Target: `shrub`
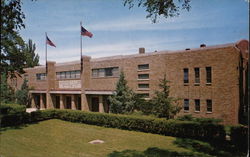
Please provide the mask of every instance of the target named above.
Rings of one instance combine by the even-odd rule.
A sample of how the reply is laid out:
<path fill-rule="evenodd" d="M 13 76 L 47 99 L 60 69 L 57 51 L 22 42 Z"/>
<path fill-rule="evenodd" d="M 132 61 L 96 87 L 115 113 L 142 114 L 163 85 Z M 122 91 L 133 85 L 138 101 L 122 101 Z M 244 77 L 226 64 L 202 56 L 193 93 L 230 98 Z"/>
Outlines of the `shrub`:
<path fill-rule="evenodd" d="M 218 124 L 223 121 L 221 119 L 209 118 L 198 118 L 194 117 L 190 114 L 188 115 L 186 115 L 178 117 L 177 120 L 186 121 L 192 121 L 197 122 L 201 124 L 205 123 L 212 124 Z"/>
<path fill-rule="evenodd" d="M 231 135 L 231 140 L 232 144 L 233 144 L 241 151 L 247 152 L 248 146 L 248 127 L 240 125 L 236 126 L 232 126 L 230 131 L 231 131 L 230 137 Z"/>
<path fill-rule="evenodd" d="M 184 121 L 170 120 L 156 118 L 146 117 L 140 117 L 128 115 L 108 114 L 102 113 L 98 113 L 86 112 L 74 110 L 54 110 L 55 111 L 53 114 L 55 118 L 61 119 L 67 121 L 84 123 L 89 124 L 102 126 L 122 129 L 139 131 L 159 134 L 171 136 L 182 137 L 186 137 L 199 139 L 214 140 L 225 140 L 225 135 L 224 126 L 217 124 L 201 124 L 197 122 L 188 121 Z M 46 110 L 40 112 L 52 112 L 47 110 Z"/>
<path fill-rule="evenodd" d="M 26 113 L 26 109 L 25 106 L 14 104 L 4 104 L 0 105 L 0 124 L 2 127 L 6 126 L 10 126 L 22 124 L 25 122 L 28 116 L 28 113 Z"/>

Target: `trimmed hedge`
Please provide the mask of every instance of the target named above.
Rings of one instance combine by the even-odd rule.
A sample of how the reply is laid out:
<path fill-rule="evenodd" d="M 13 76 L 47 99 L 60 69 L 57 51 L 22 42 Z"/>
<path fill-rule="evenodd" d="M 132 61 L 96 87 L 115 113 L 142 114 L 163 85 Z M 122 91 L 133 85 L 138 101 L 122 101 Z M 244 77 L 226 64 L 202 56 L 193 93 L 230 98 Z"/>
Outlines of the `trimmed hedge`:
<path fill-rule="evenodd" d="M 203 124 L 197 122 L 187 121 L 168 120 L 164 119 L 144 117 L 140 117 L 125 115 L 110 114 L 100 113 L 86 112 L 74 110 L 55 110 L 55 118 L 67 121 L 84 123 L 89 124 L 102 126 L 122 129 L 140 131 L 145 132 L 165 135 L 169 136 L 182 137 L 199 139 L 208 140 L 225 140 L 225 133 L 224 126 L 217 124 L 211 124 L 207 123 Z M 45 112 L 47 111 L 42 111 Z"/>
<path fill-rule="evenodd" d="M 24 112 L 22 115 L 18 114 L 12 119 L 5 118 L 6 114 L 1 118 L 2 122 L 2 126 L 9 126 L 14 124 L 9 122 L 14 121 L 20 119 L 17 124 L 27 123 L 45 120 L 56 118 L 62 120 L 80 123 L 116 128 L 130 130 L 152 133 L 170 136 L 189 138 L 199 139 L 206 140 L 225 140 L 225 133 L 224 126 L 218 124 L 208 123 L 201 124 L 201 123 L 190 121 L 169 120 L 156 118 L 146 117 L 142 117 L 127 115 L 110 114 L 102 113 L 87 112 L 75 110 L 42 110 L 44 111 L 39 111 L 28 113 Z"/>
<path fill-rule="evenodd" d="M 231 143 L 235 145 L 238 149 L 242 151 L 247 152 L 248 146 L 248 127 L 239 125 L 237 126 L 232 126 L 231 129 L 231 133 L 230 135 L 231 139 Z"/>
<path fill-rule="evenodd" d="M 14 104 L 1 104 L 0 107 L 0 126 L 3 127 L 8 126 L 19 125 L 24 123 L 26 119 L 29 115 L 30 114 L 26 113 L 26 109 L 25 106 Z"/>

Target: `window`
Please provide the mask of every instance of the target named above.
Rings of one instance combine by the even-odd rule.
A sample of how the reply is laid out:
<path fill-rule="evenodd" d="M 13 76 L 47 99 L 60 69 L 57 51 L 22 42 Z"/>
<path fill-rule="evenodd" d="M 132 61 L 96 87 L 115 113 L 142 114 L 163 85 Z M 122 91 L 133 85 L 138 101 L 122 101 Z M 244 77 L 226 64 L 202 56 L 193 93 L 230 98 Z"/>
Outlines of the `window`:
<path fill-rule="evenodd" d="M 194 68 L 195 74 L 195 83 L 200 83 L 200 69 L 198 68 Z"/>
<path fill-rule="evenodd" d="M 149 79 L 149 74 L 138 74 L 138 79 Z"/>
<path fill-rule="evenodd" d="M 76 70 L 78 71 L 75 71 L 75 78 L 80 78 L 80 70 Z"/>
<path fill-rule="evenodd" d="M 212 83 L 212 71 L 211 67 L 206 67 L 206 83 Z"/>
<path fill-rule="evenodd" d="M 71 77 L 71 73 L 72 72 L 69 71 L 65 72 L 66 76 L 66 79 L 70 79 Z"/>
<path fill-rule="evenodd" d="M 200 99 L 195 99 L 195 111 L 200 111 Z"/>
<path fill-rule="evenodd" d="M 105 76 L 113 76 L 112 70 L 114 69 L 112 68 L 105 68 Z"/>
<path fill-rule="evenodd" d="M 138 84 L 138 88 L 149 88 L 149 84 Z"/>
<path fill-rule="evenodd" d="M 98 73 L 99 69 L 92 69 L 92 77 L 98 77 Z"/>
<path fill-rule="evenodd" d="M 111 68 L 106 68 L 96 69 L 92 69 L 92 77 L 105 77 L 114 76 L 118 76 L 119 74 L 119 68 L 117 67 L 113 67 Z"/>
<path fill-rule="evenodd" d="M 212 101 L 213 100 L 209 99 L 207 101 L 206 99 L 207 105 L 207 112 L 212 112 Z"/>
<path fill-rule="evenodd" d="M 188 73 L 188 69 L 186 68 L 183 69 L 184 75 L 184 83 L 189 83 Z"/>
<path fill-rule="evenodd" d="M 92 77 L 105 77 L 116 76 L 116 78 L 119 74 L 119 68 L 117 67 L 111 67 L 109 68 L 104 68 L 96 69 L 92 69 Z"/>
<path fill-rule="evenodd" d="M 138 95 L 142 98 L 149 98 L 149 93 L 138 93 L 140 94 L 136 94 Z"/>
<path fill-rule="evenodd" d="M 184 111 L 189 111 L 189 99 L 184 99 Z"/>
<path fill-rule="evenodd" d="M 138 65 L 138 70 L 144 70 L 149 69 L 149 64 L 140 64 L 142 65 Z"/>
<path fill-rule="evenodd" d="M 46 80 L 46 75 L 47 77 L 46 73 L 40 73 L 36 74 L 36 79 L 39 80 Z"/>
<path fill-rule="evenodd" d="M 56 72 L 56 75 L 57 79 L 73 79 L 80 78 L 80 70 L 75 70 L 77 71 L 68 71 L 60 72 Z"/>

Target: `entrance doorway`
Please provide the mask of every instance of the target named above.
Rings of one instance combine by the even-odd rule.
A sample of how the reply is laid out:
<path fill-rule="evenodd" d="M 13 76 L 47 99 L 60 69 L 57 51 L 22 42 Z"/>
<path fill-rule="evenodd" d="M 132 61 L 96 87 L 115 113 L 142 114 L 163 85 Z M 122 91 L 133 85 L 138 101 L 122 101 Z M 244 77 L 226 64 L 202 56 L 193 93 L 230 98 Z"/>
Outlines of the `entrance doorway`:
<path fill-rule="evenodd" d="M 71 109 L 71 96 L 66 96 L 66 109 Z"/>
<path fill-rule="evenodd" d="M 92 112 L 99 112 L 99 98 L 97 97 L 93 97 L 91 98 Z"/>
<path fill-rule="evenodd" d="M 59 109 L 60 107 L 60 96 L 56 96 L 55 98 L 56 100 L 55 104 L 55 108 Z"/>
<path fill-rule="evenodd" d="M 79 96 L 77 96 L 77 109 L 80 110 L 81 110 L 81 97 Z"/>
<path fill-rule="evenodd" d="M 34 98 L 36 108 L 40 109 L 40 95 L 35 95 Z"/>

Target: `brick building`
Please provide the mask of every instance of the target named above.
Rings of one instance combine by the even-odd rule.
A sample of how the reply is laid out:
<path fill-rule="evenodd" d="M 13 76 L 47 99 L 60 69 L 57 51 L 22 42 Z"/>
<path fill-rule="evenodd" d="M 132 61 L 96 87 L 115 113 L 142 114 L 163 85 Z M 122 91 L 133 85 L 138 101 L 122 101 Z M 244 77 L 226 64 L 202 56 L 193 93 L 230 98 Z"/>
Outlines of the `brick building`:
<path fill-rule="evenodd" d="M 247 40 L 242 40 L 236 43 L 213 46 L 200 45 L 200 48 L 180 50 L 181 51 L 165 51 L 146 53 L 144 48 L 139 48 L 139 54 L 98 58 L 93 58 L 86 56 L 82 56 L 83 64 L 79 61 L 59 63 L 48 61 L 47 66 L 47 74 L 45 66 L 39 66 L 25 69 L 26 73 L 15 81 L 9 82 L 18 88 L 22 83 L 25 77 L 28 81 L 29 87 L 31 87 L 32 105 L 42 109 L 46 108 L 74 109 L 98 112 L 109 112 L 109 105 L 107 97 L 113 93 L 121 70 L 123 70 L 128 84 L 136 93 L 140 94 L 146 98 L 151 98 L 158 89 L 159 80 L 163 78 L 165 73 L 170 83 L 170 96 L 179 98 L 179 102 L 183 107 L 179 115 L 191 114 L 196 117 L 203 117 L 223 119 L 225 124 L 237 124 L 239 120 L 239 112 L 245 109 L 241 107 L 248 102 L 247 92 L 248 60 L 249 53 Z"/>

